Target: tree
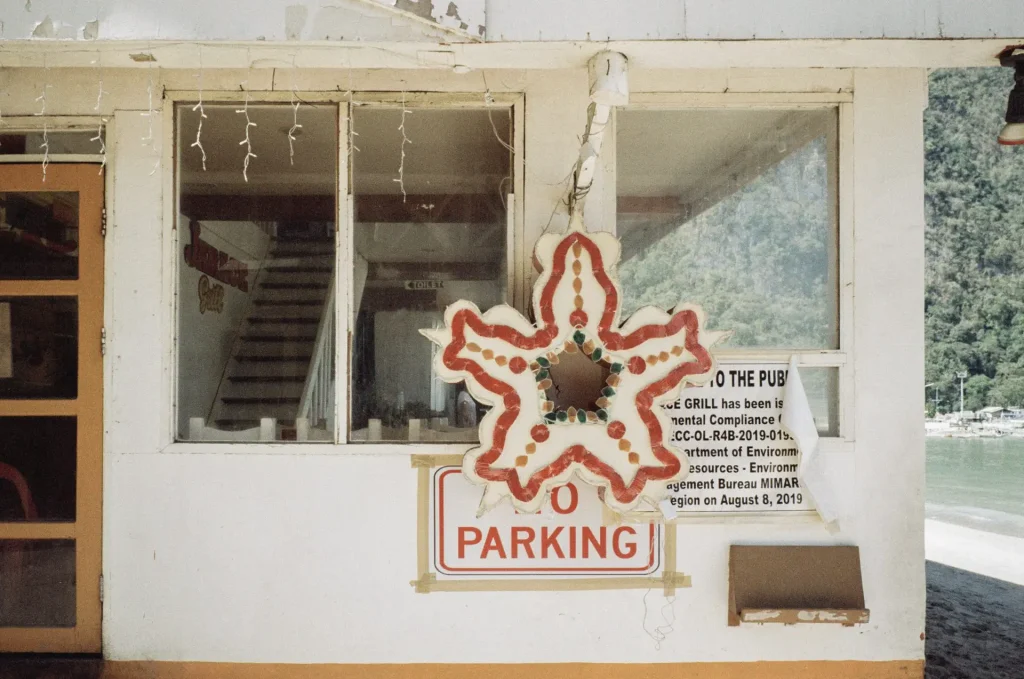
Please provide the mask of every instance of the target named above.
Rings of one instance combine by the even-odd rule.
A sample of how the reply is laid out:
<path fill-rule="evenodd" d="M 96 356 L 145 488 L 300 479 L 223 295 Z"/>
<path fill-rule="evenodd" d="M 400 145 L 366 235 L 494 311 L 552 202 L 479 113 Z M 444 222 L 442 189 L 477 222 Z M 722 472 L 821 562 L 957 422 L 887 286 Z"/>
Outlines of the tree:
<path fill-rule="evenodd" d="M 925 113 L 926 283 L 925 315 L 926 353 L 926 379 L 939 387 L 942 402 L 959 405 L 959 381 L 953 378 L 961 370 L 973 375 L 966 385 L 965 406 L 974 409 L 987 405 L 1024 406 L 1024 153 L 1019 149 L 1001 147 L 994 141 L 1001 126 L 1007 95 L 1012 84 L 1012 72 L 1006 68 L 938 70 L 930 78 L 929 108 Z"/>
<path fill-rule="evenodd" d="M 986 375 L 974 375 L 965 382 L 965 409 L 973 411 L 977 411 L 987 406 L 989 393 L 994 381 Z"/>

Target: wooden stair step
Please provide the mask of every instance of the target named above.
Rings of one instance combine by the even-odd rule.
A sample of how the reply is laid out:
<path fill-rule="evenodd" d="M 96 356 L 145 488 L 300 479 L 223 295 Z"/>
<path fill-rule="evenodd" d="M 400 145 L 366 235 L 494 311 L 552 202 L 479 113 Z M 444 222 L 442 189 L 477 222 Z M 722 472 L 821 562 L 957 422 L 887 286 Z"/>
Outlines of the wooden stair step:
<path fill-rule="evenodd" d="M 250 404 L 271 405 L 291 405 L 300 403 L 300 397 L 264 397 L 224 397 L 220 400 L 226 405 L 246 405 Z"/>
<path fill-rule="evenodd" d="M 324 303 L 322 299 L 302 299 L 268 300 L 259 299 L 253 300 L 253 304 L 257 306 L 322 306 Z"/>
<path fill-rule="evenodd" d="M 290 264 L 284 264 L 276 265 L 272 264 L 264 268 L 274 273 L 323 273 L 330 274 L 334 268 L 330 266 L 298 266 Z"/>
<path fill-rule="evenodd" d="M 306 325 L 314 325 L 319 324 L 319 317 L 272 317 L 252 316 L 247 319 L 249 323 L 266 324 Z"/>
<path fill-rule="evenodd" d="M 267 343 L 293 342 L 297 343 L 304 342 L 310 342 L 315 341 L 316 335 L 242 335 L 241 339 L 245 341 Z"/>
<path fill-rule="evenodd" d="M 264 282 L 260 287 L 265 290 L 325 290 L 328 286 L 328 282 L 303 282 L 299 283 L 279 282 Z"/>

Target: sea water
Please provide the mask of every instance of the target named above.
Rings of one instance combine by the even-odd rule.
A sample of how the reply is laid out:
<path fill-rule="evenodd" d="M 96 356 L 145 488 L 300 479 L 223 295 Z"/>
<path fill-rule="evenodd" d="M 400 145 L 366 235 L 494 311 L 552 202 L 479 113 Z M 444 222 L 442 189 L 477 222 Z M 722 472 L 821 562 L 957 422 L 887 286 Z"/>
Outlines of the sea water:
<path fill-rule="evenodd" d="M 927 437 L 926 442 L 926 517 L 976 529 L 1024 538 L 1024 438 L 953 438 Z"/>

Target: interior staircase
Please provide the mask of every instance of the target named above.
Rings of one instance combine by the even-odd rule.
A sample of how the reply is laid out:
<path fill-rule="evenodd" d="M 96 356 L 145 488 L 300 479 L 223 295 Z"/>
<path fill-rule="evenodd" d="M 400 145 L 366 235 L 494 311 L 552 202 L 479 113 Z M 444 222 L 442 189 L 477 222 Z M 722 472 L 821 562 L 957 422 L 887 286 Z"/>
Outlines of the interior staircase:
<path fill-rule="evenodd" d="M 334 372 L 319 364 L 333 360 L 333 282 L 334 239 L 278 238 L 273 241 L 253 288 L 249 314 L 240 327 L 208 421 L 220 430 L 242 430 L 259 427 L 261 418 L 275 418 L 278 428 L 295 428 L 298 415 L 310 417 L 311 400 L 322 401 L 327 397 L 327 386 L 315 384 L 318 376 Z M 320 422 L 310 421 L 311 426 L 320 426 Z"/>

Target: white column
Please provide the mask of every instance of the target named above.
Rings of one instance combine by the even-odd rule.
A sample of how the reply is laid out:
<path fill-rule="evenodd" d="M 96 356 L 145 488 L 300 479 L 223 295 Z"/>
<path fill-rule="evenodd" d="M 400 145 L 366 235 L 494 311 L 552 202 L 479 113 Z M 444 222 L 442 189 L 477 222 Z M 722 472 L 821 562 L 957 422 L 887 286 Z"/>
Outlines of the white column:
<path fill-rule="evenodd" d="M 861 547 L 866 599 L 873 617 L 902 649 L 897 658 L 922 658 L 925 605 L 923 518 L 925 468 L 922 387 L 924 383 L 924 284 L 923 111 L 927 102 L 927 77 L 924 69 L 873 69 L 854 72 L 854 310 L 856 478 L 856 501 L 851 519 L 857 544 Z"/>

